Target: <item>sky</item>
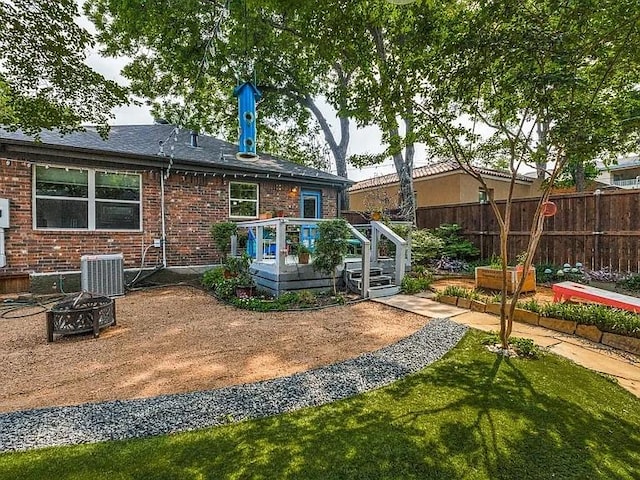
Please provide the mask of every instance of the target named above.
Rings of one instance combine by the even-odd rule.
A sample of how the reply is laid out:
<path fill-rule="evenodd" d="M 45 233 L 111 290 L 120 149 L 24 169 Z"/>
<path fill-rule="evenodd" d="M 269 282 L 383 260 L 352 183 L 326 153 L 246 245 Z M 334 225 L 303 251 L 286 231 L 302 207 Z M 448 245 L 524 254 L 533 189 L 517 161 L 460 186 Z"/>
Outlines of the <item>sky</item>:
<path fill-rule="evenodd" d="M 361 129 L 352 126 L 350 133 L 350 142 L 348 155 L 361 154 L 376 154 L 384 150 L 379 129 L 372 127 Z M 100 47 L 98 44 L 92 51 L 88 52 L 86 63 L 107 78 L 115 81 L 122 85 L 127 85 L 126 79 L 119 74 L 128 61 L 127 57 L 117 58 L 105 58 L 99 52 Z M 149 107 L 144 105 L 139 106 L 132 105 L 117 108 L 112 111 L 116 118 L 110 124 L 117 125 L 151 124 L 153 120 Z M 383 164 L 359 169 L 348 166 L 348 175 L 351 180 L 357 181 L 396 172 L 391 160 L 387 160 Z M 339 138 L 339 124 L 331 108 L 320 101 L 321 109 L 332 127 L 334 127 L 334 134 Z M 415 166 L 421 166 L 427 163 L 424 149 L 419 144 L 416 149 Z M 91 32 L 96 32 L 88 18 L 81 17 L 77 23 Z M 336 173 L 334 165 L 331 173 Z"/>

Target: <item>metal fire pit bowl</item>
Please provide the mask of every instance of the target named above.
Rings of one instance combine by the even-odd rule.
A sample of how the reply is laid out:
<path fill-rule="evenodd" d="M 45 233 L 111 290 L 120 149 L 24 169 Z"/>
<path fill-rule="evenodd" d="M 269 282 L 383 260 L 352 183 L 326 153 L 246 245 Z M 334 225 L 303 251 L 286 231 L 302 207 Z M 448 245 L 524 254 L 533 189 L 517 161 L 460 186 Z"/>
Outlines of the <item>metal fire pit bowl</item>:
<path fill-rule="evenodd" d="M 47 341 L 52 343 L 54 334 L 59 334 L 63 335 L 92 332 L 94 338 L 98 338 L 100 329 L 116 324 L 115 300 L 104 296 L 92 297 L 84 293 L 76 297 L 60 302 L 53 306 L 47 314 Z"/>

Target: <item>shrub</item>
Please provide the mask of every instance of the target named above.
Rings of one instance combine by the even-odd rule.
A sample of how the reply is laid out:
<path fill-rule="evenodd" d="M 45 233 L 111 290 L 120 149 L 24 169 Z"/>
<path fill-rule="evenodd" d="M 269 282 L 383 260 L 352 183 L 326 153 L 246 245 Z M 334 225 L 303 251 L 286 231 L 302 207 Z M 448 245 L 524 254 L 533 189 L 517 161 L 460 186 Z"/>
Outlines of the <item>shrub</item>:
<path fill-rule="evenodd" d="M 479 249 L 472 243 L 468 240 L 460 236 L 461 227 L 456 224 L 443 224 L 433 230 L 433 234 L 442 241 L 443 245 L 441 249 L 441 255 L 454 259 L 468 260 L 477 258 L 480 253 Z"/>
<path fill-rule="evenodd" d="M 433 280 L 432 276 L 420 276 L 407 275 L 402 279 L 401 288 L 402 292 L 408 294 L 413 294 L 421 292 L 428 290 Z"/>
<path fill-rule="evenodd" d="M 540 349 L 531 339 L 518 337 L 510 337 L 509 342 L 510 346 L 521 356 L 535 359 L 540 356 Z M 501 343 L 497 332 L 489 332 L 482 340 L 483 345 L 493 345 Z"/>
<path fill-rule="evenodd" d="M 224 267 L 218 267 L 205 271 L 201 280 L 201 284 L 209 289 L 213 289 L 218 282 L 224 278 Z"/>
<path fill-rule="evenodd" d="M 636 292 L 640 292 L 640 274 L 636 274 L 624 279 L 617 282 L 617 285 L 627 290 Z"/>
<path fill-rule="evenodd" d="M 532 298 L 525 301 L 521 301 L 517 303 L 517 307 L 526 310 L 536 313 L 540 313 L 542 308 L 542 305 L 533 298 Z"/>
<path fill-rule="evenodd" d="M 556 318 L 573 321 L 585 325 L 595 325 L 602 331 L 640 338 L 640 315 L 630 312 L 601 305 L 550 303 L 542 307 L 541 316 Z"/>
<path fill-rule="evenodd" d="M 333 289 L 335 295 L 337 293 L 336 284 L 336 268 L 340 265 L 347 253 L 349 248 L 349 244 L 348 239 L 350 235 L 349 227 L 344 219 L 337 219 L 319 223 L 318 227 L 319 231 L 319 237 L 315 244 L 314 259 L 313 266 L 315 270 L 332 275 L 333 281 Z"/>
<path fill-rule="evenodd" d="M 453 285 L 449 285 L 442 291 L 440 295 L 471 299 L 472 300 L 478 300 L 482 297 L 478 291 L 457 286 Z"/>
<path fill-rule="evenodd" d="M 413 230 L 411 234 L 411 239 L 412 259 L 418 263 L 425 263 L 429 260 L 437 257 L 443 246 L 443 242 L 432 233 L 425 229 L 420 230 Z"/>
<path fill-rule="evenodd" d="M 538 358 L 540 354 L 540 348 L 536 345 L 532 339 L 517 337 L 513 337 L 510 339 L 510 343 L 514 349 L 518 352 L 519 355 L 531 358 Z"/>
<path fill-rule="evenodd" d="M 412 271 L 406 274 L 402 280 L 401 287 L 402 292 L 408 294 L 413 294 L 428 290 L 433 281 L 433 275 L 429 270 L 422 266 L 417 266 L 412 269 Z"/>
<path fill-rule="evenodd" d="M 215 243 L 222 256 L 224 256 L 228 253 L 230 253 L 231 237 L 232 236 L 237 234 L 237 225 L 232 222 L 218 222 L 211 226 L 210 232 Z"/>

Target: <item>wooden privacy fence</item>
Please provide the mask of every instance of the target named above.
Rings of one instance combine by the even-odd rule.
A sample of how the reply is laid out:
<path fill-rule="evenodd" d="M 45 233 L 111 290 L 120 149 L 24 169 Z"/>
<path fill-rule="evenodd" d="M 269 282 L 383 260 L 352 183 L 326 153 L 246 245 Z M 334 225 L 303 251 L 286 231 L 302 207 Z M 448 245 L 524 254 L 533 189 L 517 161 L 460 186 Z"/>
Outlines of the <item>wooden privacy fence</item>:
<path fill-rule="evenodd" d="M 551 200 L 557 205 L 557 213 L 545 220 L 544 231 L 534 258 L 534 263 L 545 263 L 557 265 L 580 262 L 592 269 L 610 268 L 617 271 L 640 273 L 640 190 L 624 190 L 580 193 L 553 196 Z M 462 234 L 480 248 L 482 257 L 487 258 L 499 254 L 499 228 L 490 204 L 468 204 L 422 207 L 417 209 L 417 223 L 419 228 L 435 228 L 442 224 L 456 223 L 462 227 Z M 532 220 L 538 203 L 538 198 L 513 200 L 511 230 L 508 251 L 509 258 L 513 259 L 527 248 Z M 353 212 L 345 212 L 345 218 L 354 223 L 362 223 L 362 216 Z M 498 202 L 499 207 L 504 211 L 504 202 Z"/>

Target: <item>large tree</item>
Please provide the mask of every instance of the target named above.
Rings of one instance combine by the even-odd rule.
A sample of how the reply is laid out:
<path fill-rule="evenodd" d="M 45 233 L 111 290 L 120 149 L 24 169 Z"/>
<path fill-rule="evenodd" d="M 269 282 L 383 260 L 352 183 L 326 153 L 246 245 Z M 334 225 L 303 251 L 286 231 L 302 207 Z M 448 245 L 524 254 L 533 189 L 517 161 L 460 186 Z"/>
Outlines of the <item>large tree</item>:
<path fill-rule="evenodd" d="M 411 102 L 423 73 L 415 68 L 417 56 L 412 47 L 420 37 L 420 54 L 430 30 L 416 31 L 413 25 L 417 17 L 425 18 L 433 12 L 423 8 L 414 15 L 382 1 L 242 0 L 228 2 L 228 10 L 220 3 L 203 0 L 187 0 L 177 3 L 157 0 L 153 1 L 88 0 L 86 11 L 97 27 L 107 55 L 126 54 L 134 60 L 122 72 L 131 80 L 134 92 L 151 100 L 156 111 L 174 120 L 233 138 L 235 130 L 234 106 L 229 92 L 237 81 L 255 78 L 266 95 L 259 111 L 261 124 L 260 147 L 280 153 L 284 147 L 301 147 L 305 132 L 322 133 L 335 161 L 339 175 L 346 176 L 350 125 L 353 121 L 359 126 L 375 125 L 381 129 L 387 147 L 384 153 L 353 158 L 353 164 L 360 165 L 392 157 L 400 179 L 404 211 L 408 219 L 415 220 L 412 174 L 414 151 L 414 115 Z M 332 108 L 339 123 L 339 134 L 335 134 L 317 102 L 322 96 Z M 374 153 L 381 146 L 371 146 Z"/>
<path fill-rule="evenodd" d="M 90 34 L 76 23 L 78 12 L 75 0 L 10 0 L 0 3 L 0 125 L 12 130 L 20 129 L 30 134 L 37 134 L 40 130 L 57 128 L 64 132 L 80 128 L 82 123 L 97 123 L 102 133 L 106 132 L 113 107 L 126 103 L 126 92 L 113 81 L 108 81 L 85 64 L 86 50 L 94 44 Z"/>
<path fill-rule="evenodd" d="M 488 198 L 500 228 L 500 254 L 502 261 L 503 280 L 500 336 L 506 349 L 511 331 L 513 313 L 525 276 L 517 287 L 510 308 L 506 303 L 506 281 L 513 195 L 516 178 L 524 165 L 547 167 L 548 181 L 541 187 L 538 206 L 532 225 L 524 265 L 525 273 L 530 268 L 544 225 L 543 211 L 555 180 L 566 170 L 590 161 L 596 156 L 611 155 L 638 144 L 637 119 L 629 115 L 637 98 L 637 73 L 640 66 L 640 5 L 634 0 L 503 0 L 457 3 L 458 10 L 452 17 L 439 59 L 440 84 L 423 94 L 419 107 L 422 114 L 429 118 L 434 129 L 419 132 L 453 157 L 487 192 L 491 192 L 479 166 L 489 164 L 503 166 L 511 175 L 511 186 L 505 205 L 500 208 L 491 194 Z M 478 135 L 478 124 L 489 126 L 491 135 Z"/>
<path fill-rule="evenodd" d="M 235 139 L 237 130 L 235 103 L 231 93 L 238 82 L 255 81 L 264 94 L 264 99 L 259 106 L 259 149 L 281 154 L 304 163 L 317 163 L 324 153 L 317 136 L 323 135 L 336 163 L 338 174 L 347 177 L 346 156 L 349 139 L 349 118 L 339 113 L 341 98 L 335 91 L 336 87 L 349 81 L 349 72 L 342 70 L 340 58 L 329 57 L 311 37 L 308 26 L 319 12 L 301 9 L 298 13 L 289 15 L 279 1 L 241 1 L 219 2 L 204 0 L 189 0 L 170 2 L 159 0 L 141 1 L 88 0 L 84 9 L 96 25 L 105 54 L 114 56 L 127 55 L 132 59 L 121 73 L 130 80 L 133 92 L 147 99 L 156 115 L 187 127 Z M 330 104 L 337 106 L 340 132 L 337 136 L 317 103 L 320 96 L 330 99 Z"/>

